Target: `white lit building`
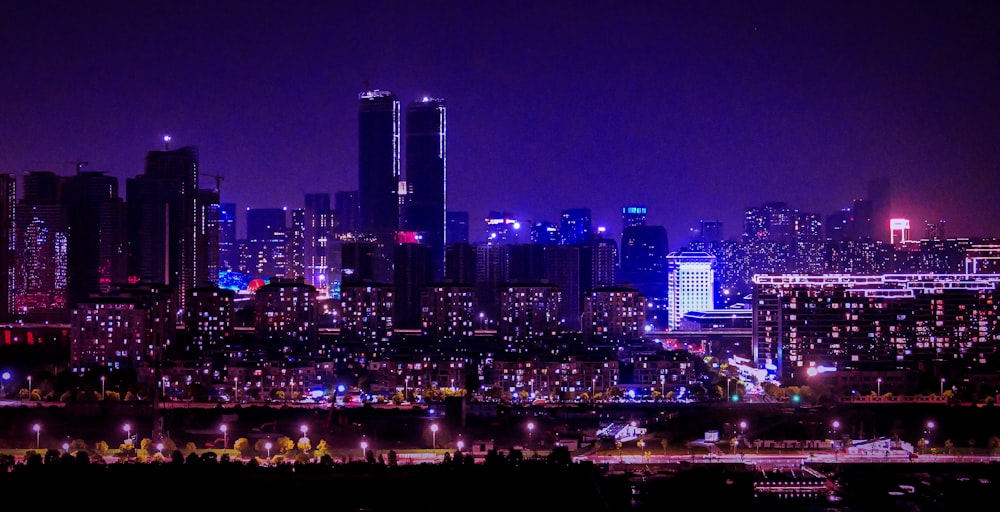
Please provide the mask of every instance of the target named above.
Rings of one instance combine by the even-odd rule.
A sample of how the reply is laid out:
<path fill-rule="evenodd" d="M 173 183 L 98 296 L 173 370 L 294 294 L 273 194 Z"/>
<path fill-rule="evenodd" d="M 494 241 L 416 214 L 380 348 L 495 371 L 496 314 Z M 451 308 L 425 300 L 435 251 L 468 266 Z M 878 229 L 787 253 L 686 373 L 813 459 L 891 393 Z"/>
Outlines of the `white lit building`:
<path fill-rule="evenodd" d="M 714 276 L 716 261 L 716 257 L 706 252 L 681 251 L 668 254 L 666 258 L 667 266 L 668 309 L 667 328 L 673 331 L 680 328 L 682 318 L 688 311 L 702 311 L 714 309 Z"/>

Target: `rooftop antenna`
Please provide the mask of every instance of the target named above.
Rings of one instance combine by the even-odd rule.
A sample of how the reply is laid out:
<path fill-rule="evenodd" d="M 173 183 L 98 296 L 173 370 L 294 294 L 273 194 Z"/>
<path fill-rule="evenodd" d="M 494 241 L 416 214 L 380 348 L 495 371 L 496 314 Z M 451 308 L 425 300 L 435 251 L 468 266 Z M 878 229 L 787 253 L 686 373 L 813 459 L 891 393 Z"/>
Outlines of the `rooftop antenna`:
<path fill-rule="evenodd" d="M 82 167 L 90 164 L 88 163 L 90 162 L 82 161 L 77 161 L 76 163 L 75 161 L 76 169 L 76 173 L 79 175 L 82 171 Z"/>
<path fill-rule="evenodd" d="M 171 140 L 171 136 L 169 134 L 163 136 L 163 141 L 165 146 L 165 150 L 169 151 L 169 144 Z"/>

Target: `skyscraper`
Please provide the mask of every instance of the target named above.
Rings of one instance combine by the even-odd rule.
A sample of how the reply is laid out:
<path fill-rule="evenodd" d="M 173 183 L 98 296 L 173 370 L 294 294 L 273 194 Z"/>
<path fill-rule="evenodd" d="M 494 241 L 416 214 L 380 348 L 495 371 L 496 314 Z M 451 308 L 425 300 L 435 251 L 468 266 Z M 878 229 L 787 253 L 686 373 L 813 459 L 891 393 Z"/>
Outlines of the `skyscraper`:
<path fill-rule="evenodd" d="M 394 93 L 375 89 L 359 93 L 359 194 L 360 230 L 377 235 L 389 235 L 390 240 L 399 226 L 399 214 L 397 200 L 398 185 L 400 177 L 400 103 Z"/>
<path fill-rule="evenodd" d="M 559 232 L 561 239 L 561 244 L 566 245 L 589 244 L 592 230 L 591 210 L 587 208 L 574 208 L 562 211 Z"/>
<path fill-rule="evenodd" d="M 469 212 L 465 211 L 449 211 L 446 215 L 446 221 L 447 225 L 445 238 L 447 242 L 446 245 L 457 243 L 469 243 Z"/>
<path fill-rule="evenodd" d="M 219 211 L 219 260 L 220 268 L 230 270 L 236 267 L 236 261 L 235 244 L 237 239 L 236 222 L 236 203 L 221 203 Z"/>
<path fill-rule="evenodd" d="M 446 108 L 443 99 L 425 97 L 408 105 L 405 124 L 406 142 L 406 174 L 407 196 L 403 222 L 405 230 L 420 233 L 422 241 L 431 248 L 434 280 L 439 280 L 443 277 L 447 219 L 446 196 L 447 164 L 446 151 Z"/>
<path fill-rule="evenodd" d="M 188 146 L 175 150 L 149 151 L 146 156 L 144 174 L 126 180 L 126 199 L 130 248 L 129 259 L 129 274 L 144 284 L 162 283 L 172 287 L 177 307 L 183 308 L 187 290 L 209 281 L 206 254 L 198 249 L 202 247 L 200 238 L 204 211 L 199 205 L 198 190 L 199 165 L 197 147 Z"/>
<path fill-rule="evenodd" d="M 306 282 L 317 288 L 322 293 L 326 292 L 329 285 L 329 277 L 330 264 L 327 250 L 331 243 L 334 235 L 335 216 L 330 207 L 330 195 L 325 193 L 305 194 L 304 261 Z"/>
<path fill-rule="evenodd" d="M 337 191 L 334 197 L 334 209 L 336 220 L 334 228 L 336 233 L 356 233 L 359 229 L 359 222 L 358 191 Z"/>
<path fill-rule="evenodd" d="M 255 277 L 270 279 L 275 277 L 284 278 L 287 270 L 287 216 L 285 208 L 248 208 L 246 212 L 247 226 L 247 240 L 251 256 L 250 269 Z"/>
<path fill-rule="evenodd" d="M 24 176 L 24 195 L 17 208 L 15 221 L 17 270 L 14 275 L 13 288 L 16 314 L 22 319 L 30 321 L 64 321 L 68 318 L 67 301 L 67 249 L 68 229 L 66 213 L 59 201 L 61 178 L 49 171 L 33 171 Z"/>
<path fill-rule="evenodd" d="M 127 248 L 125 203 L 119 194 L 118 177 L 106 176 L 104 172 L 79 172 L 75 175 L 64 179 L 62 201 L 66 208 L 68 223 L 68 261 L 67 274 L 69 302 L 71 306 L 88 298 L 91 293 L 108 291 L 112 283 L 119 284 L 125 282 L 127 274 Z"/>
<path fill-rule="evenodd" d="M 12 319 L 13 292 L 12 285 L 14 281 L 15 269 L 14 263 L 15 247 L 15 236 L 14 225 L 16 201 L 16 177 L 11 174 L 0 174 L 0 320 L 6 321 Z"/>

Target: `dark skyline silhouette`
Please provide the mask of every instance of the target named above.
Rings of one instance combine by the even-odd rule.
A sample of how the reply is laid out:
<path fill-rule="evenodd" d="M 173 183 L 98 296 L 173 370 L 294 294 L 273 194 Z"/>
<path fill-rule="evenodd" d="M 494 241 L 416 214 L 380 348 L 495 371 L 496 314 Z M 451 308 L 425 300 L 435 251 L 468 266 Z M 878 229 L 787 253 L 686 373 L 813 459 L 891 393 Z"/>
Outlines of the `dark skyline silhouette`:
<path fill-rule="evenodd" d="M 123 180 L 141 173 L 145 152 L 163 148 L 162 135 L 172 135 L 171 147 L 198 146 L 203 189 L 215 186 L 210 174 L 223 176 L 221 198 L 242 208 L 301 207 L 306 193 L 332 193 L 358 188 L 358 92 L 375 88 L 396 92 L 403 105 L 425 95 L 445 100 L 448 110 L 448 210 L 469 211 L 472 241 L 482 240 L 482 219 L 490 210 L 511 211 L 518 219 L 557 222 L 562 209 L 591 208 L 595 224 L 619 235 L 621 206 L 638 203 L 649 207 L 649 224 L 666 226 L 672 250 L 685 244 L 700 219 L 723 221 L 726 239 L 741 234 L 743 208 L 773 201 L 826 216 L 865 195 L 868 179 L 889 177 L 892 185 L 892 215 L 909 218 L 919 238 L 923 221 L 947 220 L 947 237 L 1000 235 L 1000 209 L 994 206 L 1000 148 L 1000 8 L 995 2 L 882 1 L 878 2 L 711 1 L 482 2 L 146 1 L 5 0 L 0 9 L 0 172 L 20 174 L 37 169 L 72 175 L 78 160 Z"/>

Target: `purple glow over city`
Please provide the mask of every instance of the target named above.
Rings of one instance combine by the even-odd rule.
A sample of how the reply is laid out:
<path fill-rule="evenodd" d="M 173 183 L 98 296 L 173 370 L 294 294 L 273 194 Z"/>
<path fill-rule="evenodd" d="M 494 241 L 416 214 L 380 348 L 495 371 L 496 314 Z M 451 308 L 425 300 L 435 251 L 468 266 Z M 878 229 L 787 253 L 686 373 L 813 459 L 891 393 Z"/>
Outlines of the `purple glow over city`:
<path fill-rule="evenodd" d="M 744 208 L 772 201 L 827 216 L 865 195 L 868 180 L 887 176 L 891 181 L 892 217 L 947 222 L 949 238 L 1000 235 L 1000 209 L 994 204 L 1000 153 L 1000 8 L 995 2 L 717 2 L 481 2 L 143 1 L 62 2 L 13 0 L 0 7 L 0 171 L 18 175 L 44 169 L 70 176 L 79 162 L 124 180 L 142 173 L 145 152 L 163 148 L 168 133 L 171 147 L 198 146 L 202 173 L 221 176 L 221 198 L 240 207 L 300 207 L 306 193 L 332 193 L 358 188 L 358 93 L 367 89 L 391 90 L 405 103 L 424 96 L 444 99 L 448 107 L 448 210 L 470 212 L 472 242 L 482 240 L 482 220 L 490 210 L 512 212 L 518 219 L 555 222 L 564 208 L 591 208 L 595 225 L 619 234 L 622 205 L 646 204 L 649 224 L 667 226 L 671 248 L 681 247 L 700 220 L 722 220 L 725 238 L 740 236 Z M 202 188 L 212 187 L 212 179 L 202 174 Z"/>

